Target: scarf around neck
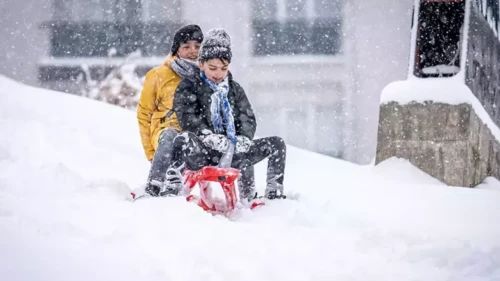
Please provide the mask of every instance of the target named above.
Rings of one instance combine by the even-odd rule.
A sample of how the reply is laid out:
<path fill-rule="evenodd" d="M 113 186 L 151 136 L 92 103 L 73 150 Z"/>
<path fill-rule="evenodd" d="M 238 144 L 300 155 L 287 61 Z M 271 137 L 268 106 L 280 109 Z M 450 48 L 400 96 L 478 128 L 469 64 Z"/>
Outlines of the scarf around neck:
<path fill-rule="evenodd" d="M 199 69 L 198 65 L 194 62 L 180 58 L 177 59 L 170 62 L 170 66 L 174 72 L 182 78 L 195 77 L 196 73 L 200 70 Z"/>
<path fill-rule="evenodd" d="M 227 137 L 234 143 L 237 143 L 236 134 L 234 119 L 231 107 L 228 99 L 229 85 L 229 80 L 227 76 L 221 83 L 217 84 L 209 80 L 203 71 L 200 74 L 203 81 L 209 85 L 209 86 L 214 92 L 211 96 L 211 118 L 213 125 L 215 133 L 223 133 L 225 128 Z"/>

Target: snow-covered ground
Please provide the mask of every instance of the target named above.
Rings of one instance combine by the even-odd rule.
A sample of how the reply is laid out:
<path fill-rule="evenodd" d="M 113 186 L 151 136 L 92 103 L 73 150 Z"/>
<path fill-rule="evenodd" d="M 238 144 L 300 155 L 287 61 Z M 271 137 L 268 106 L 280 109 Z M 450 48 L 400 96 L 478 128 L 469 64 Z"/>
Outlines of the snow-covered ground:
<path fill-rule="evenodd" d="M 285 187 L 288 192 L 300 195 L 298 200 L 276 201 L 254 211 L 245 210 L 231 219 L 211 215 L 181 198 L 156 198 L 132 203 L 124 199 L 128 190 L 141 185 L 146 178 L 149 164 L 143 155 L 134 112 L 84 98 L 28 87 L 0 76 L 0 280 L 94 280 L 378 280 L 500 280 L 500 184 L 491 178 L 477 189 L 448 187 L 422 173 L 403 160 L 392 159 L 377 166 L 359 166 L 290 147 L 288 151 Z M 258 189 L 264 189 L 265 162 L 257 168 Z"/>

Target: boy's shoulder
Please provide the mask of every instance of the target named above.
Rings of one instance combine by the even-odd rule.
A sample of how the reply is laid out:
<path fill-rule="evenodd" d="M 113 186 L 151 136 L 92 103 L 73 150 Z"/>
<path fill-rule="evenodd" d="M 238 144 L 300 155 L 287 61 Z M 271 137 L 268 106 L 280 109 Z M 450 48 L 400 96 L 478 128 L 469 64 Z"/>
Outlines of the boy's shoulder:
<path fill-rule="evenodd" d="M 232 75 L 231 71 L 228 72 L 228 77 L 229 83 L 239 87 L 241 88 L 241 86 L 234 78 L 233 73 Z"/>
<path fill-rule="evenodd" d="M 163 63 L 156 66 L 149 70 L 147 74 L 154 75 L 165 78 L 172 77 L 170 78 L 175 78 L 177 75 L 173 70 L 170 65 L 172 61 L 174 61 L 175 58 L 170 54 L 169 54 Z"/>
<path fill-rule="evenodd" d="M 244 90 L 242 86 L 235 80 L 234 79 L 231 73 L 229 73 L 229 81 L 231 85 L 231 89 L 232 88 L 239 93 L 244 93 Z"/>
<path fill-rule="evenodd" d="M 173 79 L 176 75 L 176 74 L 169 65 L 160 65 L 151 69 L 150 72 L 155 72 L 157 75 L 162 76 L 172 76 Z"/>
<path fill-rule="evenodd" d="M 187 77 L 182 79 L 177 88 L 180 89 L 196 88 L 198 86 L 196 85 L 201 85 L 202 82 L 201 77 L 199 80 L 198 77 Z"/>

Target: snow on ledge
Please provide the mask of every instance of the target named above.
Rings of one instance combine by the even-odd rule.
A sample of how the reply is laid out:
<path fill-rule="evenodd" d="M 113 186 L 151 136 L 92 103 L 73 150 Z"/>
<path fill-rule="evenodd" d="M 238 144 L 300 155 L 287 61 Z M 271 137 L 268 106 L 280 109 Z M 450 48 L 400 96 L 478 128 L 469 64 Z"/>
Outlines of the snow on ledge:
<path fill-rule="evenodd" d="M 468 86 L 458 79 L 450 78 L 428 78 L 426 79 L 412 79 L 393 82 L 387 85 L 382 91 L 381 100 L 381 104 L 387 104 L 391 102 L 396 102 L 403 105 L 408 104 L 413 102 L 418 103 L 431 102 L 455 105 L 466 103 L 471 105 L 476 114 L 491 131 L 496 140 L 500 142 L 500 130 L 486 111 L 480 102 L 472 92 Z"/>

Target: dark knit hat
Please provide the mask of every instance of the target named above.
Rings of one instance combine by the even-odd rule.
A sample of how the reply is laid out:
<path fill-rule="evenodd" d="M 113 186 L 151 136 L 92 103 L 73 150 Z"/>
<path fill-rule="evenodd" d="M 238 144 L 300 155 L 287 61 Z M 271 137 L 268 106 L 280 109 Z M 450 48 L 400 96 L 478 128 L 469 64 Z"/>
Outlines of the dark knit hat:
<path fill-rule="evenodd" d="M 188 25 L 179 29 L 175 34 L 173 39 L 173 43 L 171 49 L 171 54 L 176 55 L 179 48 L 181 44 L 185 43 L 191 40 L 194 40 L 200 43 L 202 43 L 203 39 L 203 34 L 201 28 L 197 25 Z"/>
<path fill-rule="evenodd" d="M 231 39 L 228 33 L 223 29 L 213 29 L 209 30 L 201 47 L 199 55 L 199 61 L 203 62 L 207 61 L 211 59 L 221 59 L 225 60 L 230 63 L 232 58 L 231 45 Z"/>

